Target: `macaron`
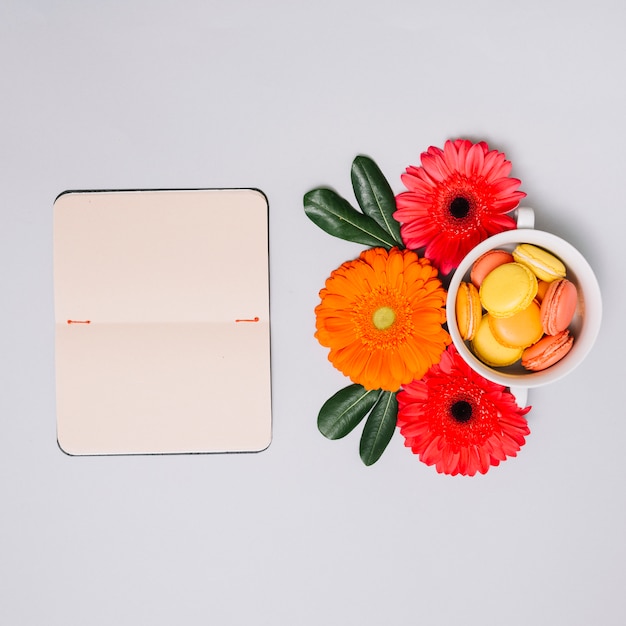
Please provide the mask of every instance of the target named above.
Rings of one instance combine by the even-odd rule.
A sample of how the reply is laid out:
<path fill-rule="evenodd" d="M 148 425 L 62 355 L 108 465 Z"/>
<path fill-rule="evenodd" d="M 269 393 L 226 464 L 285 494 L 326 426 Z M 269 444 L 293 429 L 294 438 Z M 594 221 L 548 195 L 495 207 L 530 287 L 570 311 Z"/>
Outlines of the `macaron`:
<path fill-rule="evenodd" d="M 488 320 L 487 315 L 484 315 L 480 323 L 477 331 L 471 343 L 472 350 L 478 359 L 487 365 L 493 367 L 504 367 L 513 364 L 521 358 L 523 350 L 520 348 L 513 348 L 507 347 L 498 342 L 492 334 Z"/>
<path fill-rule="evenodd" d="M 542 280 L 538 280 L 538 290 L 536 296 L 537 302 L 541 304 L 542 301 L 551 283 Z"/>
<path fill-rule="evenodd" d="M 532 301 L 528 307 L 511 316 L 505 318 L 499 317 L 487 316 L 491 332 L 496 340 L 503 345 L 512 348 L 525 348 L 535 343 L 543 336 L 544 332 L 542 324 L 540 308 L 536 301 Z"/>
<path fill-rule="evenodd" d="M 535 344 L 523 351 L 522 358 L 522 366 L 531 371 L 540 371 L 546 369 L 559 361 L 571 350 L 574 340 L 567 329 L 555 335 L 546 335 Z"/>
<path fill-rule="evenodd" d="M 515 262 L 500 265 L 490 272 L 483 280 L 479 290 L 479 294 L 482 305 L 493 317 L 508 317 L 528 307 L 533 300 L 537 292 L 537 280 L 534 274 L 525 266 Z"/>
<path fill-rule="evenodd" d="M 528 267 L 540 279 L 549 282 L 565 277 L 566 273 L 566 269 L 563 263 L 557 257 L 543 249 L 531 244 L 524 243 L 517 246 L 512 253 L 515 261 Z"/>
<path fill-rule="evenodd" d="M 549 335 L 555 335 L 567 328 L 571 322 L 575 314 L 578 302 L 578 295 L 576 286 L 570 281 L 566 279 L 557 279 L 551 283 L 542 301 L 541 308 L 541 320 L 544 332 Z"/>
<path fill-rule="evenodd" d="M 461 282 L 456 297 L 455 307 L 456 319 L 459 331 L 463 340 L 471 340 L 475 335 L 482 316 L 482 309 L 478 292 L 475 286 L 471 283 Z"/>
<path fill-rule="evenodd" d="M 470 279 L 476 288 L 479 288 L 485 277 L 494 269 L 500 265 L 514 261 L 513 256 L 509 252 L 498 249 L 494 249 L 488 251 L 483 254 L 473 263 L 470 275 Z"/>

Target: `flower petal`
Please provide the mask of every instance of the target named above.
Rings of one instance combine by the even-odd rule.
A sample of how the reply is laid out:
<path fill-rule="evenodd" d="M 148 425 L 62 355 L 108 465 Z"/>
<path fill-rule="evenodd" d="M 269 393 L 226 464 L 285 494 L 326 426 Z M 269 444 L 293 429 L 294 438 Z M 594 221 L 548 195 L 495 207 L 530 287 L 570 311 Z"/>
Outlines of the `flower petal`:
<path fill-rule="evenodd" d="M 370 389 L 397 391 L 401 386 L 421 377 L 433 364 L 438 362 L 450 341 L 448 333 L 444 330 L 446 294 L 432 265 L 409 250 L 373 248 L 364 251 L 357 260 L 345 263 L 332 272 L 320 294 L 321 302 L 316 308 L 316 337 L 321 344 L 330 349 L 328 357 L 335 367 L 356 383 Z M 376 321 L 382 319 L 374 314 L 384 308 L 383 325 Z"/>
<path fill-rule="evenodd" d="M 506 228 L 497 216 L 510 211 L 516 207 L 525 194 L 519 191 L 520 181 L 515 178 L 509 178 L 511 164 L 500 151 L 490 150 L 485 142 L 473 143 L 464 139 L 445 142 L 443 150 L 432 146 L 420 156 L 422 167 L 409 166 L 401 179 L 409 191 L 400 193 L 396 198 L 397 210 L 393 215 L 401 224 L 401 235 L 405 246 L 411 249 L 426 248 L 425 254 L 442 273 L 448 274 L 474 246 L 496 232 L 500 232 Z M 465 198 L 472 203 L 470 213 L 464 218 L 450 211 L 451 202 L 457 197 Z"/>
<path fill-rule="evenodd" d="M 404 438 L 413 437 L 410 447 L 427 465 L 435 465 L 438 472 L 453 475 L 458 474 L 472 476 L 478 473 L 485 474 L 491 466 L 496 466 L 508 457 L 516 456 L 530 431 L 525 418 L 528 408 L 518 407 L 513 396 L 502 386 L 487 380 L 472 370 L 458 354 L 453 344 L 441 356 L 440 363 L 432 366 L 422 379 L 405 385 L 398 395 L 398 425 Z M 459 422 L 451 408 L 456 400 L 469 403 L 471 407 L 470 419 Z"/>

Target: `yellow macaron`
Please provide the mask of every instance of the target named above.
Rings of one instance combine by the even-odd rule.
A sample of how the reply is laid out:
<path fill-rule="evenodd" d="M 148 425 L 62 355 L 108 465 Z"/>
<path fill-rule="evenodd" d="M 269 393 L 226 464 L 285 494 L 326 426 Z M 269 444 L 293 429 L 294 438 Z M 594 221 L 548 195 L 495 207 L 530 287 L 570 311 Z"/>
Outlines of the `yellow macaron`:
<path fill-rule="evenodd" d="M 472 350 L 478 359 L 487 365 L 493 367 L 503 367 L 511 365 L 520 359 L 524 349 L 507 347 L 498 342 L 491 331 L 487 315 L 484 315 L 480 323 L 477 331 L 471 343 Z"/>
<path fill-rule="evenodd" d="M 538 287 L 536 276 L 525 266 L 516 262 L 499 265 L 486 276 L 480 286 L 479 295 L 483 307 L 494 317 L 508 317 L 528 307 L 535 297 Z"/>
<path fill-rule="evenodd" d="M 533 245 L 524 243 L 517 246 L 512 253 L 515 261 L 528 267 L 534 273 L 537 278 L 547 282 L 551 282 L 555 280 L 566 276 L 566 269 L 562 261 L 552 254 L 543 249 Z"/>

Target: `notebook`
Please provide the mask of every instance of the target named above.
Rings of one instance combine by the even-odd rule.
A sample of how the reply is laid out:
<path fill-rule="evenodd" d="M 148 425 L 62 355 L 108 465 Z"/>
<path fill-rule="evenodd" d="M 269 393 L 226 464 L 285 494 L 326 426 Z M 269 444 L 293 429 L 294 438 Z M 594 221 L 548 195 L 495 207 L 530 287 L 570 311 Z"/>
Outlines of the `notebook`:
<path fill-rule="evenodd" d="M 249 452 L 264 450 L 271 442 L 270 326 L 268 256 L 268 205 L 265 195 L 254 189 L 65 192 L 54 203 L 54 267 L 57 434 L 60 449 L 71 455 Z"/>

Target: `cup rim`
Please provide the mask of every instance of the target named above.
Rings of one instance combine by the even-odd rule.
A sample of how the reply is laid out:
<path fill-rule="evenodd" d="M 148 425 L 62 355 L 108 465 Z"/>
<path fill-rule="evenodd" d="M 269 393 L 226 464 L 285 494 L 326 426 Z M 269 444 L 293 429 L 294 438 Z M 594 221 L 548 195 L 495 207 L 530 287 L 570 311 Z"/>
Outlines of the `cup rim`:
<path fill-rule="evenodd" d="M 457 351 L 470 367 L 487 379 L 507 387 L 528 388 L 541 386 L 558 380 L 573 371 L 586 357 L 595 343 L 600 328 L 602 312 L 602 303 L 600 290 L 595 274 L 586 260 L 576 248 L 560 237 L 549 232 L 528 228 L 518 228 L 493 235 L 474 247 L 462 260 L 453 274 L 449 285 L 446 303 L 448 330 Z M 496 370 L 482 363 L 471 351 L 461 337 L 456 319 L 455 304 L 459 285 L 470 270 L 473 263 L 477 258 L 489 250 L 509 244 L 521 243 L 534 244 L 547 250 L 559 257 L 570 271 L 575 274 L 577 286 L 581 291 L 584 314 L 580 329 L 571 351 L 561 361 L 542 371 L 517 374 Z"/>

